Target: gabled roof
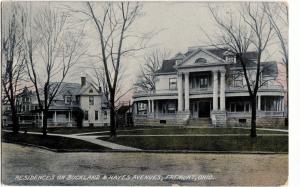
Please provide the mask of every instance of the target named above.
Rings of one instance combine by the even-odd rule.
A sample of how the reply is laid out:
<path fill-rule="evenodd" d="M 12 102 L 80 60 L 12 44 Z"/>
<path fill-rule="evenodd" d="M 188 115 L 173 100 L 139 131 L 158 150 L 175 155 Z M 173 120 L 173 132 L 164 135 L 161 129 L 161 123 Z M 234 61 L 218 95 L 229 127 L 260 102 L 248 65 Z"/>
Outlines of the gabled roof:
<path fill-rule="evenodd" d="M 218 56 L 211 52 L 203 48 L 200 48 L 193 50 L 193 52 L 192 52 L 187 56 L 185 57 L 179 66 L 183 64 L 185 62 L 191 58 L 195 55 L 199 53 L 201 51 L 202 51 L 207 54 L 215 58 L 224 63 L 226 63 L 226 61 L 222 58 L 219 56 Z"/>
<path fill-rule="evenodd" d="M 87 82 L 85 86 L 81 87 L 81 88 L 77 94 L 75 95 L 84 95 L 84 94 L 88 88 L 92 87 L 96 90 L 97 94 L 100 94 L 99 90 L 92 84 L 88 82 Z"/>

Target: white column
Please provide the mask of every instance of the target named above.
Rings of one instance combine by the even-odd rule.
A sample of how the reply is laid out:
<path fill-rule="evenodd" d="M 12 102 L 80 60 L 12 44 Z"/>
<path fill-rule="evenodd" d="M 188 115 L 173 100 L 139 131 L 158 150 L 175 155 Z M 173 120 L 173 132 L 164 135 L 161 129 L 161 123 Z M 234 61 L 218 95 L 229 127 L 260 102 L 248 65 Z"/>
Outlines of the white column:
<path fill-rule="evenodd" d="M 221 111 L 225 111 L 225 70 L 223 71 L 221 71 L 220 90 L 220 109 Z"/>
<path fill-rule="evenodd" d="M 213 111 L 217 111 L 218 109 L 218 71 L 213 71 Z"/>
<path fill-rule="evenodd" d="M 134 101 L 132 105 L 133 109 L 132 112 L 133 114 L 137 114 L 137 109 L 136 111 L 137 107 L 137 103 L 135 102 Z"/>
<path fill-rule="evenodd" d="M 151 113 L 151 103 L 149 99 L 148 102 L 148 113 L 147 111 L 148 114 Z"/>
<path fill-rule="evenodd" d="M 189 111 L 189 73 L 187 73 L 189 72 L 185 73 L 185 111 Z"/>
<path fill-rule="evenodd" d="M 183 93 L 182 78 L 182 73 L 178 73 L 177 80 L 177 84 L 178 100 L 178 111 L 183 111 Z"/>
<path fill-rule="evenodd" d="M 71 112 L 69 110 L 68 118 L 70 124 L 71 121 Z"/>
<path fill-rule="evenodd" d="M 259 112 L 261 109 L 261 96 L 258 96 L 257 109 Z"/>

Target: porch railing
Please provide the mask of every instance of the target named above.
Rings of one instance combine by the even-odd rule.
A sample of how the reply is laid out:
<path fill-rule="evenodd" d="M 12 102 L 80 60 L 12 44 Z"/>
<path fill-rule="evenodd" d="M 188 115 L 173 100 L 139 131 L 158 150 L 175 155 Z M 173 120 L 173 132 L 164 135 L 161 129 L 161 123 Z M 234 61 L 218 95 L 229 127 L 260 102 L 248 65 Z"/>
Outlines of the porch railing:
<path fill-rule="evenodd" d="M 177 114 L 175 113 L 149 113 L 147 114 L 134 114 L 134 118 L 139 119 L 175 119 Z"/>
<path fill-rule="evenodd" d="M 257 111 L 257 117 L 284 117 L 284 111 Z M 236 118 L 240 117 L 240 118 L 244 117 L 248 118 L 246 117 L 251 117 L 251 112 L 227 112 L 227 117 L 238 117 Z"/>

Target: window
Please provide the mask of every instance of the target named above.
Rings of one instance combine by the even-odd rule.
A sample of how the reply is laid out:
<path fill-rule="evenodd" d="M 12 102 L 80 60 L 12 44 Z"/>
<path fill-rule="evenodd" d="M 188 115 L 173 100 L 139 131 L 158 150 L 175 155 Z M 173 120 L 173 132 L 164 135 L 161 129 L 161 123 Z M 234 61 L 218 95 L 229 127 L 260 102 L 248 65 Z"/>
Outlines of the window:
<path fill-rule="evenodd" d="M 85 111 L 84 114 L 84 120 L 88 120 L 88 111 Z"/>
<path fill-rule="evenodd" d="M 244 103 L 242 103 L 238 102 L 237 104 L 236 102 L 236 112 L 244 112 Z"/>
<path fill-rule="evenodd" d="M 107 119 L 107 111 L 104 111 L 104 119 Z"/>
<path fill-rule="evenodd" d="M 95 111 L 95 119 L 97 122 L 98 118 L 98 111 Z"/>
<path fill-rule="evenodd" d="M 207 88 L 208 86 L 208 77 L 201 77 L 200 80 L 200 88 Z"/>
<path fill-rule="evenodd" d="M 93 89 L 91 89 L 90 88 L 89 93 L 93 93 Z"/>
<path fill-rule="evenodd" d="M 207 63 L 207 60 L 204 58 L 200 58 L 196 59 L 195 63 Z"/>
<path fill-rule="evenodd" d="M 89 105 L 94 105 L 94 96 L 89 96 Z"/>
<path fill-rule="evenodd" d="M 71 96 L 65 96 L 65 104 L 71 104 L 72 98 Z"/>
<path fill-rule="evenodd" d="M 167 107 L 168 107 L 168 113 L 175 113 L 176 112 L 176 108 L 175 103 L 169 103 Z"/>
<path fill-rule="evenodd" d="M 172 90 L 176 90 L 177 88 L 177 79 L 175 78 L 170 78 L 169 81 L 169 89 Z"/>
<path fill-rule="evenodd" d="M 261 97 L 261 110 L 264 111 L 280 111 L 281 109 L 281 105 L 282 105 L 280 97 L 274 97 L 271 96 L 267 97 Z"/>
<path fill-rule="evenodd" d="M 242 87 L 243 85 L 243 75 L 238 73 L 239 74 L 231 74 L 231 86 L 238 87 Z"/>
<path fill-rule="evenodd" d="M 226 57 L 226 61 L 229 62 L 235 62 L 235 56 L 231 55 L 227 56 Z"/>

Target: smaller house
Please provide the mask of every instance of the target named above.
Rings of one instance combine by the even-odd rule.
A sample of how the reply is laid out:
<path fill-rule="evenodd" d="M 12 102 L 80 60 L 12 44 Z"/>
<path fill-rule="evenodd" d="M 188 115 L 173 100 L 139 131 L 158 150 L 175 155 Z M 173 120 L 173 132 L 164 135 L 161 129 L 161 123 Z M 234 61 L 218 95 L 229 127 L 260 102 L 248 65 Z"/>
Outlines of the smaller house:
<path fill-rule="evenodd" d="M 108 100 L 100 88 L 97 88 L 93 83 L 86 80 L 86 77 L 81 77 L 81 84 L 75 83 L 69 83 L 63 82 L 52 103 L 49 109 L 48 120 L 48 127 L 75 127 L 79 125 L 84 127 L 103 126 L 109 126 L 110 120 Z M 37 97 L 35 92 L 32 91 L 25 87 L 22 93 L 18 95 L 18 113 L 20 126 L 29 126 L 42 127 L 43 113 L 39 110 Z M 9 119 L 9 109 L 2 114 L 6 114 L 4 126 L 8 126 L 12 124 Z M 52 86 L 59 84 L 54 82 Z M 45 99 L 42 95 L 41 100 Z"/>

